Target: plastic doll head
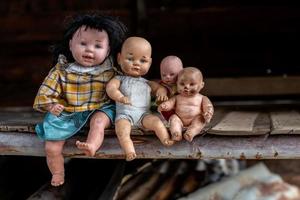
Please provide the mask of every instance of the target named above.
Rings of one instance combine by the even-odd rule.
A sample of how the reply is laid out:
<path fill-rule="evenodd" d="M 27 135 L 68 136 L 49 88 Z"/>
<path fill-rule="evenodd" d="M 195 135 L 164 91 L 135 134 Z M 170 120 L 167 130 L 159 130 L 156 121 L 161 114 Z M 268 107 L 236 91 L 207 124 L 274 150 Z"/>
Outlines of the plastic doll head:
<path fill-rule="evenodd" d="M 177 80 L 178 73 L 183 69 L 183 65 L 181 59 L 176 56 L 167 56 L 161 61 L 160 66 L 160 73 L 162 82 L 168 85 L 175 84 Z"/>
<path fill-rule="evenodd" d="M 125 25 L 116 18 L 109 16 L 104 16 L 100 14 L 96 13 L 86 14 L 77 15 L 67 18 L 68 23 L 67 24 L 64 31 L 63 38 L 60 42 L 52 47 L 53 57 L 53 63 L 56 64 L 59 54 L 63 54 L 67 58 L 68 62 L 73 62 L 74 58 L 70 49 L 70 41 L 78 30 L 83 28 L 87 30 L 91 29 L 101 32 L 105 31 L 108 37 L 109 51 L 109 55 L 116 56 L 117 53 L 120 52 L 121 46 L 124 41 L 126 37 L 127 29 Z"/>
<path fill-rule="evenodd" d="M 122 70 L 126 75 L 135 77 L 139 77 L 144 75 L 147 74 L 152 62 L 151 53 L 152 53 L 152 49 L 151 45 L 146 39 L 139 37 L 128 37 L 123 44 L 121 51 L 122 52 L 118 54 L 118 62 L 121 67 Z"/>
<path fill-rule="evenodd" d="M 192 96 L 199 93 L 200 91 L 204 86 L 203 78 L 202 74 L 200 70 L 194 67 L 188 67 L 179 72 L 177 83 L 177 87 L 178 93 L 184 96 Z"/>
<path fill-rule="evenodd" d="M 94 29 L 89 28 L 85 26 L 81 26 L 75 33 L 69 43 L 71 53 L 72 53 L 74 60 L 78 63 L 83 66 L 89 67 L 101 64 L 107 57 L 109 54 L 110 49 L 109 46 L 109 40 L 107 32 L 104 30 L 101 31 Z"/>

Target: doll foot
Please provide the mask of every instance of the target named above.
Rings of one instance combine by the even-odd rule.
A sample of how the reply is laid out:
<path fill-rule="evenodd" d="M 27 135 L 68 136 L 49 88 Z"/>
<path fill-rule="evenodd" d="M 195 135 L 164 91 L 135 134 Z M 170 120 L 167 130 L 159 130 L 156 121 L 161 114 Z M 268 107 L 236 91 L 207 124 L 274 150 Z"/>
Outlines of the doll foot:
<path fill-rule="evenodd" d="M 57 173 L 52 175 L 51 185 L 57 187 L 64 184 L 64 173 Z"/>
<path fill-rule="evenodd" d="M 164 145 L 166 146 L 170 146 L 174 144 L 174 141 L 169 139 L 165 139 L 163 142 Z"/>
<path fill-rule="evenodd" d="M 194 137 L 191 133 L 187 133 L 187 131 L 184 135 L 184 137 L 187 141 L 192 142 L 192 141 Z"/>
<path fill-rule="evenodd" d="M 182 140 L 182 136 L 179 132 L 176 132 L 172 133 L 172 140 L 177 141 L 181 141 Z"/>
<path fill-rule="evenodd" d="M 76 141 L 76 145 L 78 149 L 82 150 L 85 154 L 85 155 L 93 157 L 95 155 L 96 151 L 92 146 L 91 144 L 84 142 Z"/>
<path fill-rule="evenodd" d="M 126 161 L 131 161 L 135 159 L 136 157 L 136 153 L 134 152 L 130 152 L 132 153 L 127 153 L 126 156 Z"/>

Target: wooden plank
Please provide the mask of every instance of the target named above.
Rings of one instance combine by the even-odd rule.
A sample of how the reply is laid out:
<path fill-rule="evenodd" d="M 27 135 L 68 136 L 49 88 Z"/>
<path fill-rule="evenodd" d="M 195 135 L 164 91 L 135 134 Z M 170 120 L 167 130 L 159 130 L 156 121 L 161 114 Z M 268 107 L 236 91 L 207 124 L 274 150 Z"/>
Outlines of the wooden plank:
<path fill-rule="evenodd" d="M 248 96 L 255 95 L 259 96 L 276 95 L 291 95 L 293 94 L 298 95 L 300 92 L 300 76 L 286 76 L 288 77 L 280 76 L 274 76 L 270 77 L 249 77 L 229 78 L 231 77 L 225 78 L 209 78 L 205 79 L 205 86 L 202 91 L 208 96 Z"/>
<path fill-rule="evenodd" d="M 287 111 L 271 112 L 271 117 L 272 129 L 271 134 L 300 134 L 300 113 L 294 110 L 290 110 L 292 111 Z"/>
<path fill-rule="evenodd" d="M 267 124 L 261 123 L 262 119 L 263 121 L 267 121 L 265 118 L 268 116 L 261 114 L 260 116 L 258 112 L 250 111 L 232 111 L 225 115 L 225 116 L 221 121 L 208 131 L 208 133 L 220 135 L 258 135 L 267 133 L 269 131 L 268 126 Z M 259 126 L 255 128 L 256 121 L 259 125 Z M 259 115 L 261 120 L 258 119 L 257 121 Z"/>
<path fill-rule="evenodd" d="M 240 137 L 218 136 L 206 135 L 203 137 L 196 137 L 192 143 L 185 141 L 178 142 L 171 147 L 164 147 L 157 138 L 153 136 L 138 136 L 132 137 L 134 142 L 137 154 L 137 158 L 142 159 L 217 159 L 221 158 L 230 159 L 300 159 L 300 135 L 276 135 L 267 138 L 263 136 Z M 13 133 L 0 132 L 0 155 L 13 155 L 36 156 L 45 156 L 44 151 L 44 145 L 42 141 L 37 138 L 35 134 L 28 134 L 12 132 Z M 116 137 L 108 136 L 107 135 L 102 146 L 94 158 L 103 159 L 125 159 L 124 154 L 119 145 L 119 143 Z M 75 141 L 79 139 L 83 140 L 83 138 L 74 137 L 67 141 L 64 150 L 64 156 L 69 157 L 75 157 L 88 158 L 81 153 L 75 146 Z"/>

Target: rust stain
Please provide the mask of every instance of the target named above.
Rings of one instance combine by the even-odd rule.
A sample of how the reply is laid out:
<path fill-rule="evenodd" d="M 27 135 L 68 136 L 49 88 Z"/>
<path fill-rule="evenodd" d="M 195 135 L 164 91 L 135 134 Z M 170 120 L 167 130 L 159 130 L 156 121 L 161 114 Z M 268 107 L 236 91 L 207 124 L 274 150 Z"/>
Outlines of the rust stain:
<path fill-rule="evenodd" d="M 263 158 L 262 153 L 261 155 L 258 151 L 257 154 L 256 153 L 255 158 L 259 160 Z"/>
<path fill-rule="evenodd" d="M 13 153 L 21 152 L 14 149 L 7 147 L 0 147 L 0 151 L 1 153 L 10 152 L 15 152 Z"/>
<path fill-rule="evenodd" d="M 245 154 L 242 152 L 240 156 L 240 158 L 241 160 L 245 160 L 246 158 Z"/>
<path fill-rule="evenodd" d="M 98 158 L 113 159 L 125 159 L 125 154 L 123 155 L 116 155 L 104 154 L 98 153 L 100 154 L 96 154 L 94 158 Z"/>
<path fill-rule="evenodd" d="M 85 154 L 83 153 L 63 153 L 64 157 L 70 157 L 81 156 L 85 156 Z M 87 155 L 86 157 L 88 157 Z"/>
<path fill-rule="evenodd" d="M 199 158 L 199 159 L 203 157 L 201 156 L 203 156 L 201 151 L 200 151 L 198 152 L 197 152 L 195 156 L 197 157 L 195 158 Z"/>
<path fill-rule="evenodd" d="M 280 154 L 276 151 L 275 150 L 274 157 L 276 157 Z"/>
<path fill-rule="evenodd" d="M 133 142 L 135 145 L 139 145 L 143 144 L 144 146 L 145 142 L 145 141 L 141 139 L 136 137 L 132 137 Z"/>

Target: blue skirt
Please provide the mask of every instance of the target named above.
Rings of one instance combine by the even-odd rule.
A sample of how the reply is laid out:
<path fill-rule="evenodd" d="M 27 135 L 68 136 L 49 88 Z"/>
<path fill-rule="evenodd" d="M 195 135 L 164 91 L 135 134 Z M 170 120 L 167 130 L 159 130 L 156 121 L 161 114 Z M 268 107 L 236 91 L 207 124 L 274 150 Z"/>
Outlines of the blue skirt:
<path fill-rule="evenodd" d="M 45 117 L 42 123 L 36 125 L 35 130 L 38 136 L 43 140 L 64 140 L 69 138 L 78 132 L 86 123 L 91 115 L 96 111 L 100 111 L 106 114 L 109 118 L 112 124 L 114 122 L 115 114 L 115 104 L 107 104 L 98 109 L 90 111 L 78 112 L 67 112 L 63 111 L 58 117 L 48 112 Z"/>

